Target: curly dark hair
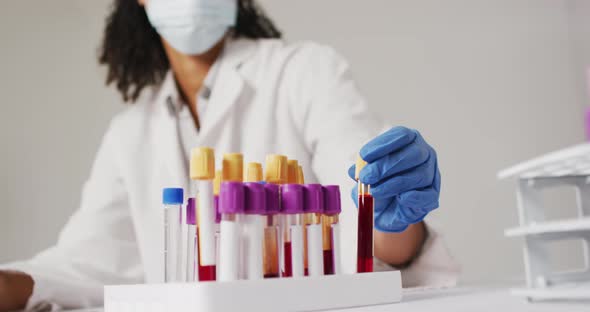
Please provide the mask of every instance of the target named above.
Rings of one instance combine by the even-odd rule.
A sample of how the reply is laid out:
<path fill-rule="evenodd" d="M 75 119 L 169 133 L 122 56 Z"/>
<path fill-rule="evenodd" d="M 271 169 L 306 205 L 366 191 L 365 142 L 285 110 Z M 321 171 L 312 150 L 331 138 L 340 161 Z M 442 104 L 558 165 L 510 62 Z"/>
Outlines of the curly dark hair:
<path fill-rule="evenodd" d="M 111 12 L 107 18 L 103 41 L 99 51 L 99 64 L 107 66 L 108 70 L 106 82 L 107 86 L 113 83 L 121 94 L 125 102 L 135 102 L 145 87 L 161 84 L 170 66 L 159 35 L 151 25 L 144 9 L 136 0 L 115 0 Z M 266 38 L 281 38 L 281 33 L 271 20 L 253 0 L 237 0 L 238 4 L 238 13 L 236 25 L 233 31 L 233 36 L 253 39 Z"/>

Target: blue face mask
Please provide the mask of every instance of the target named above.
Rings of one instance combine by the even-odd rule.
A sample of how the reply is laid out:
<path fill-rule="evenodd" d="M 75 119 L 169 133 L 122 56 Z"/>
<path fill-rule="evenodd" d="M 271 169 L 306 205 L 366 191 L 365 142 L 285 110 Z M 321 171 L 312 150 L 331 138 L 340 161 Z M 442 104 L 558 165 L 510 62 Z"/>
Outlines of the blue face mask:
<path fill-rule="evenodd" d="M 210 49 L 223 38 L 229 28 L 235 26 L 237 15 L 237 0 L 148 0 L 146 6 L 146 12 L 151 24 L 162 37 L 175 49 L 185 54 L 192 55 L 202 54 Z"/>

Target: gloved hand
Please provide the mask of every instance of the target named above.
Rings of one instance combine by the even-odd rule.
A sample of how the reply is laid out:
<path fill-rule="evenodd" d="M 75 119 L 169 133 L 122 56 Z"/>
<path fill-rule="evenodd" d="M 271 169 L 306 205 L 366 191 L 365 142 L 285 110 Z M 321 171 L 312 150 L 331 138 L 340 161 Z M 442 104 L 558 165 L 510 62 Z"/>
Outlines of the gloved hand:
<path fill-rule="evenodd" d="M 427 144 L 418 131 L 402 127 L 394 127 L 366 144 L 360 151 L 360 156 L 369 163 L 360 171 L 359 178 L 361 182 L 370 185 L 372 194 L 375 199 L 375 205 L 374 216 L 376 229 L 383 232 L 403 232 L 409 225 L 422 221 L 427 214 L 439 206 L 439 198 L 441 178 L 438 168 L 436 151 Z M 353 200 L 357 204 L 358 188 L 354 187 L 352 193 Z M 355 164 L 349 170 L 349 174 L 354 180 L 355 170 Z"/>

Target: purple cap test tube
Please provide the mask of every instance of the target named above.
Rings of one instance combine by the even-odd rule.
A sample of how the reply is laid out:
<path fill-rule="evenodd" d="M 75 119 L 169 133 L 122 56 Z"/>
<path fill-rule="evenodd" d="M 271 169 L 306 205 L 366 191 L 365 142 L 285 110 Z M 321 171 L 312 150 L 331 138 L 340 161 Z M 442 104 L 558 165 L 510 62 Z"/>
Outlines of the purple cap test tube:
<path fill-rule="evenodd" d="M 281 212 L 285 214 L 298 214 L 304 212 L 303 208 L 304 204 L 303 190 L 303 186 L 298 184 L 285 184 L 281 186 Z"/>
<path fill-rule="evenodd" d="M 196 225 L 195 198 L 189 198 L 187 203 L 186 210 L 186 224 L 192 225 Z"/>
<path fill-rule="evenodd" d="M 235 214 L 244 212 L 245 196 L 245 189 L 243 183 L 239 182 L 227 181 L 229 182 L 222 182 L 221 185 L 219 199 L 219 213 L 223 215 L 224 214 Z"/>
<path fill-rule="evenodd" d="M 323 187 L 324 198 L 324 202 L 325 208 L 324 213 L 330 215 L 337 214 L 341 213 L 341 198 L 340 189 L 338 185 L 327 185 Z"/>
<path fill-rule="evenodd" d="M 304 198 L 305 204 L 304 209 L 306 213 L 324 213 L 324 200 L 323 189 L 321 184 L 309 184 L 304 186 Z"/>
<path fill-rule="evenodd" d="M 271 215 L 278 214 L 280 211 L 279 190 L 279 186 L 275 184 L 264 184 L 264 188 L 266 197 L 266 213 L 267 215 Z"/>
<path fill-rule="evenodd" d="M 244 183 L 245 189 L 245 213 L 247 214 L 262 215 L 266 213 L 266 194 L 265 190 L 264 185 L 256 182 L 248 182 Z"/>

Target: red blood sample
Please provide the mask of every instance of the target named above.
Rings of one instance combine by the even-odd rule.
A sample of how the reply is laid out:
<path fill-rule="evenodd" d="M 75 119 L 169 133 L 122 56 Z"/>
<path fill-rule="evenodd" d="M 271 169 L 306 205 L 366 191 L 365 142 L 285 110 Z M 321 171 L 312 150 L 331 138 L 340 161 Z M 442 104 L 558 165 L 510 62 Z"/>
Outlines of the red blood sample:
<path fill-rule="evenodd" d="M 373 216 L 374 200 L 371 194 L 361 194 L 358 199 L 358 230 L 357 253 L 357 273 L 373 272 Z"/>
<path fill-rule="evenodd" d="M 325 275 L 333 275 L 334 273 L 334 263 L 333 250 L 329 249 L 323 251 L 324 272 Z"/>
<path fill-rule="evenodd" d="M 204 266 L 200 266 L 199 264 L 199 281 L 215 281 L 216 279 L 216 266 L 214 265 Z"/>
<path fill-rule="evenodd" d="M 267 273 L 269 274 L 264 274 L 264 278 L 278 278 L 279 276 L 279 274 L 275 273 Z"/>
<path fill-rule="evenodd" d="M 291 277 L 292 275 L 292 251 L 291 242 L 285 242 L 284 245 L 284 263 L 285 265 L 283 273 L 283 277 Z"/>
<path fill-rule="evenodd" d="M 214 265 L 202 266 L 200 256 L 198 258 L 198 275 L 199 281 L 215 281 L 216 279 L 216 266 Z M 197 241 L 197 248 L 200 252 L 200 246 L 198 238 Z M 198 229 L 197 232 L 198 234 Z"/>

